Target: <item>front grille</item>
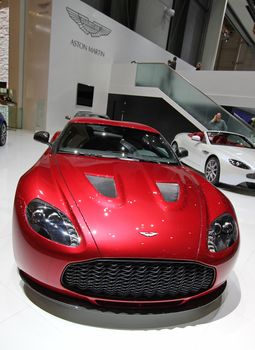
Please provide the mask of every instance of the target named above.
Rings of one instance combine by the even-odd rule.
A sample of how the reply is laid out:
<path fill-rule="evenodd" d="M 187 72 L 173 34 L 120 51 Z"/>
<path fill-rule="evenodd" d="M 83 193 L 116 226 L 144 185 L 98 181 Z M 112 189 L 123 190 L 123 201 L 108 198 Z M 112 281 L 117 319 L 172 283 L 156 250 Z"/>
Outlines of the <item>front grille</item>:
<path fill-rule="evenodd" d="M 139 301 L 140 300 L 148 301 L 153 300 L 168 300 L 182 298 L 192 296 L 208 290 L 212 286 L 215 276 L 215 272 L 213 268 L 193 262 L 152 260 L 115 260 L 101 259 L 87 262 L 73 263 L 67 266 L 62 276 L 62 285 L 67 289 L 83 295 L 106 299 Z"/>

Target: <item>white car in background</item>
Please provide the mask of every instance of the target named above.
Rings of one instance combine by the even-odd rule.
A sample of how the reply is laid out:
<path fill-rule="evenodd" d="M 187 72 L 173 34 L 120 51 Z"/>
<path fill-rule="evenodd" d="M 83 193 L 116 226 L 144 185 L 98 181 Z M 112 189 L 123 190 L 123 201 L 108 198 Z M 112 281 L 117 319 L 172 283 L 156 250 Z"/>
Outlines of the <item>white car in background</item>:
<path fill-rule="evenodd" d="M 203 173 L 208 181 L 215 185 L 222 183 L 233 185 L 241 185 L 245 184 L 249 187 L 255 188 L 255 145 L 245 137 L 236 133 L 217 131 L 204 131 L 206 132 L 183 133 L 177 134 L 172 142 L 172 147 L 178 155 L 178 148 L 184 148 L 188 150 L 188 156 L 182 159 L 182 163 L 183 163 Z"/>
<path fill-rule="evenodd" d="M 75 116 L 68 116 L 70 115 L 65 116 L 65 119 L 70 120 L 73 118 L 80 117 L 88 117 L 97 118 L 110 119 L 109 116 L 108 116 L 104 114 L 100 114 L 85 110 L 81 110 L 77 112 L 73 115 Z"/>

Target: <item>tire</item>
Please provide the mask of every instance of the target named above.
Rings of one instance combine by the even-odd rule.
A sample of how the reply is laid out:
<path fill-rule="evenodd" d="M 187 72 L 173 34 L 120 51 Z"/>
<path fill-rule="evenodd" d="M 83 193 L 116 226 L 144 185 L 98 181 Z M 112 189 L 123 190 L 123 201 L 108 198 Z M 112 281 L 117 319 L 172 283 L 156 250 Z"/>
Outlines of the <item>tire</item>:
<path fill-rule="evenodd" d="M 5 123 L 3 123 L 0 127 L 0 146 L 2 146 L 6 143 L 7 135 L 7 127 Z"/>
<path fill-rule="evenodd" d="M 172 149 L 177 156 L 178 154 L 178 146 L 177 142 L 173 142 L 171 146 L 172 148 Z"/>
<path fill-rule="evenodd" d="M 205 166 L 205 176 L 207 180 L 208 181 L 212 184 L 214 185 L 218 185 L 219 184 L 220 172 L 220 164 L 218 158 L 217 158 L 213 156 L 208 159 Z"/>

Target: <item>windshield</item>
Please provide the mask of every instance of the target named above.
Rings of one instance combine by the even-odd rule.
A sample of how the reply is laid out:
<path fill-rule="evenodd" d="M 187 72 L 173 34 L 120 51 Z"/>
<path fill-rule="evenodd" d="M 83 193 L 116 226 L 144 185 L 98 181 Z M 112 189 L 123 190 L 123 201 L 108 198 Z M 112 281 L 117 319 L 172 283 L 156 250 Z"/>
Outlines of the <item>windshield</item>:
<path fill-rule="evenodd" d="M 109 125 L 95 124 L 73 123 L 74 124 L 69 124 L 60 137 L 57 149 L 57 153 L 63 153 L 110 158 L 117 158 L 125 160 L 144 161 L 172 164 L 179 164 L 168 142 L 159 134 L 137 129 Z"/>
<path fill-rule="evenodd" d="M 218 132 L 208 132 L 207 134 L 209 140 L 211 144 L 216 145 L 221 145 L 238 147 L 253 148 L 254 148 L 253 144 L 245 137 L 241 135 L 228 133 Z"/>

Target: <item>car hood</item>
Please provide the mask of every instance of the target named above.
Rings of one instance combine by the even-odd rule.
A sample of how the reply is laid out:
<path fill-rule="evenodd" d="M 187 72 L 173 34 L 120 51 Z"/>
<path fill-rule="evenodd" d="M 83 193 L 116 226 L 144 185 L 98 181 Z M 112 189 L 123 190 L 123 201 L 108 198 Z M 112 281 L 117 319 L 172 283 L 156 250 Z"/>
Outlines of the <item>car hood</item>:
<path fill-rule="evenodd" d="M 223 146 L 216 146 L 218 151 L 222 153 L 222 150 L 226 156 L 229 157 L 245 162 L 254 167 L 255 167 L 255 149 L 243 148 L 243 147 Z"/>
<path fill-rule="evenodd" d="M 201 236 L 206 229 L 206 207 L 204 197 L 197 182 L 190 173 L 181 166 L 161 165 L 148 162 L 141 162 L 113 159 L 57 154 L 55 159 L 58 167 L 92 235 L 102 257 L 169 258 L 195 259 L 197 257 Z M 160 189 L 160 184 L 173 184 L 174 188 L 179 186 L 179 195 L 175 201 L 170 202 L 164 198 L 164 190 Z"/>

